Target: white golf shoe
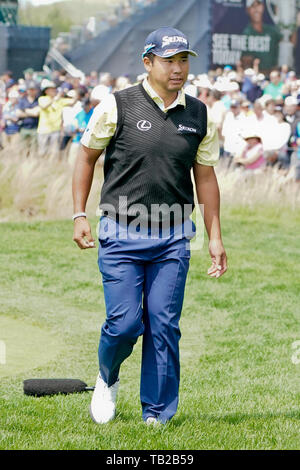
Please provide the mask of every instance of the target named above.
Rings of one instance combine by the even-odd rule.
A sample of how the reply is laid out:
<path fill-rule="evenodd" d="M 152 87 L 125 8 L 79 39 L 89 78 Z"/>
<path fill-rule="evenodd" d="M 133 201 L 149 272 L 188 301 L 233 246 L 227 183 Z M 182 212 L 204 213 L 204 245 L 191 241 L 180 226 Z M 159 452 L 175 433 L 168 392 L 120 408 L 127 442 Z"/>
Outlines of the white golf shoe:
<path fill-rule="evenodd" d="M 119 380 L 109 387 L 103 380 L 99 373 L 97 379 L 90 406 L 90 413 L 92 420 L 98 424 L 104 424 L 114 419 L 115 415 L 116 401 L 119 383 Z"/>
<path fill-rule="evenodd" d="M 148 417 L 146 420 L 146 424 L 150 426 L 152 426 L 150 425 L 156 426 L 160 424 L 157 418 L 155 417 Z"/>

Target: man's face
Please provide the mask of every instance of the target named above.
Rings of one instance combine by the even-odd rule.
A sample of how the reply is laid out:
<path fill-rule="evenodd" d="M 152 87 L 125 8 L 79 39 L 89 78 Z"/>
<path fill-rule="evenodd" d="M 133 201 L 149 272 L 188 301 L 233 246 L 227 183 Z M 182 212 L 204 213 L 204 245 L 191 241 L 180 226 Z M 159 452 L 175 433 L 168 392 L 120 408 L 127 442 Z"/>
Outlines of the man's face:
<path fill-rule="evenodd" d="M 38 90 L 34 88 L 29 88 L 27 91 L 27 95 L 32 98 L 35 98 L 37 96 L 38 92 Z"/>
<path fill-rule="evenodd" d="M 246 141 L 249 148 L 253 148 L 255 146 L 259 143 L 260 143 L 260 140 L 258 138 L 254 137 L 247 139 L 247 141 Z"/>
<path fill-rule="evenodd" d="M 57 89 L 55 88 L 47 88 L 45 91 L 45 93 L 46 95 L 52 97 L 50 98 L 54 98 L 55 97 L 57 93 Z"/>
<path fill-rule="evenodd" d="M 251 6 L 247 8 L 248 16 L 249 14 L 251 22 L 256 23 L 262 23 L 263 19 L 264 9 L 264 5 L 262 2 L 256 1 L 251 5 Z"/>
<path fill-rule="evenodd" d="M 240 113 L 240 107 L 238 106 L 234 106 L 230 108 L 234 116 L 238 116 Z"/>
<path fill-rule="evenodd" d="M 266 109 L 269 114 L 274 114 L 275 110 L 275 103 L 274 101 L 270 101 L 270 102 L 266 104 Z"/>
<path fill-rule="evenodd" d="M 152 63 L 149 58 L 145 57 L 144 62 L 145 67 L 149 75 L 150 80 L 154 86 L 166 92 L 175 92 L 180 90 L 183 86 L 187 79 L 189 71 L 189 58 L 187 52 L 183 52 L 167 58 L 163 58 L 155 55 Z"/>
<path fill-rule="evenodd" d="M 278 84 L 280 81 L 280 76 L 278 72 L 273 72 L 270 74 L 270 78 L 271 82 L 275 85 L 279 85 Z"/>

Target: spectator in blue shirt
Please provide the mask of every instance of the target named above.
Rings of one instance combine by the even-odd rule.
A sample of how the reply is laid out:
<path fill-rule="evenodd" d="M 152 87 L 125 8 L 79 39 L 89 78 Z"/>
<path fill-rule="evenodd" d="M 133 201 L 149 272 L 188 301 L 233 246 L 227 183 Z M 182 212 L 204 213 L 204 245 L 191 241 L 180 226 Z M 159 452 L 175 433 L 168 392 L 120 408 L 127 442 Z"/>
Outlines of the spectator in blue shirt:
<path fill-rule="evenodd" d="M 39 110 L 38 100 L 40 93 L 38 86 L 33 80 L 27 84 L 26 91 L 26 95 L 19 100 L 17 114 L 20 119 L 20 134 L 22 138 L 27 139 L 34 137 L 35 139 L 37 130 L 40 108 Z"/>
<path fill-rule="evenodd" d="M 8 100 L 5 104 L 2 111 L 2 126 L 4 130 L 2 137 L 4 147 L 9 145 L 13 145 L 18 142 L 19 134 L 19 119 L 17 115 L 17 111 L 19 95 L 16 90 L 11 90 L 8 95 Z"/>

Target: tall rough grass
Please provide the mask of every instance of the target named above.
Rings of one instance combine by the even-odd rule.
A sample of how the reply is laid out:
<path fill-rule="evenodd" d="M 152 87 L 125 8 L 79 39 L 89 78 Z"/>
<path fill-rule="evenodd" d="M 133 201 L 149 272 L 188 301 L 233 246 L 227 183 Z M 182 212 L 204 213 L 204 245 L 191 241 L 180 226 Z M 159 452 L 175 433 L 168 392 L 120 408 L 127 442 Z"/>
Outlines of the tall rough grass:
<path fill-rule="evenodd" d="M 72 197 L 71 190 L 72 170 L 67 161 L 67 156 L 63 155 L 59 158 L 38 158 L 35 152 L 28 152 L 15 146 L 0 151 L 0 221 L 38 219 L 57 219 L 70 218 L 72 214 Z M 258 175 L 244 175 L 237 171 L 232 171 L 221 161 L 216 170 L 222 197 L 222 204 L 228 206 L 244 206 L 254 208 L 258 205 L 272 205 L 281 209 L 286 207 L 295 210 L 300 208 L 300 185 L 294 182 L 292 171 L 287 176 L 275 169 L 270 168 Z M 98 205 L 100 191 L 103 178 L 103 170 L 101 165 L 97 165 L 87 209 L 89 216 L 95 215 Z"/>
<path fill-rule="evenodd" d="M 26 153 L 17 148 L 8 148 L 0 152 L 0 221 L 32 219 L 59 219 L 70 218 L 73 212 L 72 199 L 72 174 L 73 170 L 68 163 L 66 154 L 51 158 L 38 158 L 35 152 Z M 103 171 L 100 165 L 96 165 L 95 175 L 87 208 L 89 215 L 95 215 L 103 176 Z"/>
<path fill-rule="evenodd" d="M 267 167 L 259 174 L 236 170 L 227 167 L 227 163 L 221 160 L 216 170 L 222 198 L 222 203 L 232 206 L 244 206 L 254 208 L 257 206 L 272 206 L 281 209 L 288 208 L 294 210 L 299 210 L 300 206 L 300 184 L 295 181 L 295 171 L 293 166 L 288 172 L 275 168 Z"/>

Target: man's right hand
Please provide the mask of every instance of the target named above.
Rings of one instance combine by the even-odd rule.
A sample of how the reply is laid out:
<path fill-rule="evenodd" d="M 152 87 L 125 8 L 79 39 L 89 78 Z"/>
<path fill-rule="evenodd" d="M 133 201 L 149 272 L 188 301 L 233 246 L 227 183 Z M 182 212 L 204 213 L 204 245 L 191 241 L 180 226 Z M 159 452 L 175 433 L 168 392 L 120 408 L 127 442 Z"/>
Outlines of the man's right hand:
<path fill-rule="evenodd" d="M 74 224 L 74 230 L 73 241 L 75 241 L 80 249 L 84 249 L 95 248 L 95 241 L 92 236 L 91 231 L 90 225 L 88 221 L 85 217 L 79 217 L 75 219 Z"/>

